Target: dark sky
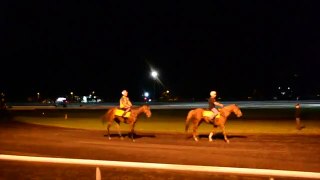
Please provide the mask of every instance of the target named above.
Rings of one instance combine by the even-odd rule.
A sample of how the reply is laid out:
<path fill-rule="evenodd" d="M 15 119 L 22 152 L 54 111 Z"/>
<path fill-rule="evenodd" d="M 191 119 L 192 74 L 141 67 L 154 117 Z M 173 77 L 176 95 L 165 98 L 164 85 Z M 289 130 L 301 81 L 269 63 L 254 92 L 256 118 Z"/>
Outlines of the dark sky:
<path fill-rule="evenodd" d="M 294 82 L 295 87 L 301 96 L 320 93 L 319 76 L 317 69 L 320 64 L 319 4 L 314 1 L 214 1 L 207 2 L 167 1 L 87 1 L 43 1 L 37 2 L 8 0 L 1 3 L 2 16 L 1 21 L 1 80 L 0 89 L 13 99 L 22 99 L 38 92 L 49 97 L 62 96 L 71 92 L 80 95 L 86 95 L 92 91 L 107 100 L 119 99 L 122 89 L 128 89 L 131 99 L 138 100 L 144 90 L 153 91 L 153 81 L 150 76 L 150 67 L 157 69 L 163 86 L 158 84 L 157 90 L 169 89 L 175 95 L 185 98 L 193 98 L 203 100 L 208 97 L 211 90 L 218 90 L 218 95 L 226 99 L 231 98 L 239 99 L 253 95 L 270 96 L 278 85 L 286 85 Z"/>

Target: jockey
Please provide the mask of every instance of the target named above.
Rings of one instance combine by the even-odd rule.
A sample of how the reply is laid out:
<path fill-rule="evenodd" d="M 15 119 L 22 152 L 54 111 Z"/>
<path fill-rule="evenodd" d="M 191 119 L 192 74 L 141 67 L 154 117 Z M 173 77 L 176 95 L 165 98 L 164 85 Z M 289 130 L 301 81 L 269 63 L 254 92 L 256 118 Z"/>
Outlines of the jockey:
<path fill-rule="evenodd" d="M 212 119 L 213 119 L 217 116 L 219 112 L 216 107 L 217 106 L 223 107 L 224 105 L 216 101 L 216 97 L 217 95 L 216 91 L 211 91 L 210 93 L 210 97 L 208 101 L 209 105 L 209 109 L 212 111 L 213 111 L 214 114 Z"/>
<path fill-rule="evenodd" d="M 123 90 L 122 93 L 122 97 L 120 99 L 120 109 L 124 110 L 124 112 L 122 116 L 124 117 L 126 113 L 130 111 L 132 106 L 132 104 L 128 97 L 128 93 L 127 90 Z"/>

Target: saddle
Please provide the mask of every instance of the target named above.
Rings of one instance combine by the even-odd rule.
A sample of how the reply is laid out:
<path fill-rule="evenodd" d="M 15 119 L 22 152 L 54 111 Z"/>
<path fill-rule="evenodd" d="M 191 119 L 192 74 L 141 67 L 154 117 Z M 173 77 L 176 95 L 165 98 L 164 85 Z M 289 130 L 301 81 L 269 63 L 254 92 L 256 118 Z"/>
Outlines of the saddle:
<path fill-rule="evenodd" d="M 204 116 L 202 117 L 207 117 L 211 119 L 213 119 L 214 113 L 210 110 L 204 110 L 202 114 Z M 220 118 L 221 114 L 220 116 L 220 111 L 215 118 Z"/>
<path fill-rule="evenodd" d="M 123 116 L 123 115 L 125 111 L 121 109 L 117 108 L 115 111 L 115 115 L 118 116 Z M 129 112 L 126 113 L 124 117 L 127 118 L 129 118 L 131 114 L 130 110 Z"/>

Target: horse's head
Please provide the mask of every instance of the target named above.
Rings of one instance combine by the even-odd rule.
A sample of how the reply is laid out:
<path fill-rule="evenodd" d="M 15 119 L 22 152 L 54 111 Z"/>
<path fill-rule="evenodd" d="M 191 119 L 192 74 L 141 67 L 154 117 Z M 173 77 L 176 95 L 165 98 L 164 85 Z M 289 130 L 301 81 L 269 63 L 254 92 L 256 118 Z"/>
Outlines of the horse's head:
<path fill-rule="evenodd" d="M 238 105 L 234 104 L 232 106 L 233 108 L 232 109 L 234 113 L 235 113 L 237 117 L 241 117 L 242 115 L 242 113 Z"/>
<path fill-rule="evenodd" d="M 142 107 L 142 111 L 145 113 L 148 118 L 150 118 L 152 114 L 150 108 L 151 107 L 147 105 L 143 105 Z"/>

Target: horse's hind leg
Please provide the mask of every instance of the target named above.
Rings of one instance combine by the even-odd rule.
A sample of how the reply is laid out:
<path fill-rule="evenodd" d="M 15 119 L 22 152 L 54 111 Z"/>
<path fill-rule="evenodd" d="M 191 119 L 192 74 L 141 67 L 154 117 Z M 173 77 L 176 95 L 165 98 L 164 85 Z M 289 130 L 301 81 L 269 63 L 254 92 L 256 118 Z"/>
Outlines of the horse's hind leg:
<path fill-rule="evenodd" d="M 116 121 L 116 125 L 120 139 L 123 140 L 123 137 L 121 133 L 120 125 L 120 121 Z"/>
<path fill-rule="evenodd" d="M 108 122 L 107 129 L 107 135 L 109 140 L 111 140 L 110 133 L 110 128 L 112 124 L 112 122 Z"/>
<path fill-rule="evenodd" d="M 193 126 L 193 137 L 196 142 L 198 142 L 199 141 L 197 131 L 199 124 L 200 123 L 194 123 Z"/>

